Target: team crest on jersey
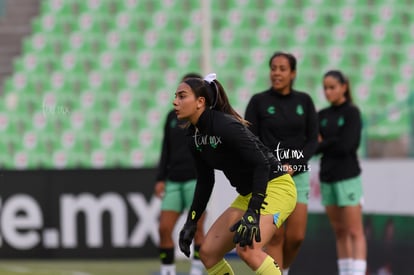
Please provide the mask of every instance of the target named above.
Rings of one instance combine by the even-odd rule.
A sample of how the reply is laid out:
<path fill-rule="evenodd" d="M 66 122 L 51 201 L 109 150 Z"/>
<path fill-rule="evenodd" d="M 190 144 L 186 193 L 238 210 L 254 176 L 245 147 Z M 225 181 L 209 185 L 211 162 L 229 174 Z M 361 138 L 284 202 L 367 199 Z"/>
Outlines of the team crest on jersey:
<path fill-rule="evenodd" d="M 267 112 L 270 114 L 275 114 L 275 107 L 274 106 L 270 106 L 267 108 Z"/>
<path fill-rule="evenodd" d="M 320 126 L 322 127 L 326 127 L 327 125 L 328 120 L 325 118 L 320 121 Z"/>
<path fill-rule="evenodd" d="M 304 112 L 303 108 L 301 104 L 299 104 L 296 109 L 296 113 L 299 115 L 303 115 L 304 113 Z"/>
<path fill-rule="evenodd" d="M 342 116 L 340 117 L 339 117 L 338 121 L 338 125 L 339 127 L 343 126 L 345 121 L 344 120 L 343 116 Z"/>

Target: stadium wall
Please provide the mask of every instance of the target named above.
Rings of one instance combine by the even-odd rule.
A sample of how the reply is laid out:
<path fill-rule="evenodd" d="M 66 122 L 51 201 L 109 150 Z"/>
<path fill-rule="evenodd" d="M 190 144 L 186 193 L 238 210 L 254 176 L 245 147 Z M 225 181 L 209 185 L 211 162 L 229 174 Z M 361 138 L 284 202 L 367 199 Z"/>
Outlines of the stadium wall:
<path fill-rule="evenodd" d="M 157 255 L 157 250 L 154 244 L 158 242 L 157 222 L 160 206 L 159 200 L 152 197 L 153 184 L 155 177 L 155 169 L 141 169 L 139 170 L 88 170 L 34 171 L 3 171 L 0 178 L 0 258 L 122 258 L 153 257 Z"/>

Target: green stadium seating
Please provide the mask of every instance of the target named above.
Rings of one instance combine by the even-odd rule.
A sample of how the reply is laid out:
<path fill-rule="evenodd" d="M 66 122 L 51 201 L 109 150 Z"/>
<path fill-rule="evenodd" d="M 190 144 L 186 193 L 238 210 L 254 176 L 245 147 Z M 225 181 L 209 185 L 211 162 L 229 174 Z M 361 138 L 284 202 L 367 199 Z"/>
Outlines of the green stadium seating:
<path fill-rule="evenodd" d="M 55 0 L 46 0 L 40 2 L 40 13 L 43 14 L 47 14 L 64 15 L 72 13 L 72 6 L 75 1 Z"/>
<path fill-rule="evenodd" d="M 78 11 L 82 13 L 83 12 L 89 12 L 100 15 L 101 14 L 107 14 L 111 11 L 111 7 L 110 3 L 114 1 L 111 0 L 76 0 L 75 2 L 77 5 Z"/>
<path fill-rule="evenodd" d="M 108 0 L 45 0 L 40 2 L 40 14 L 32 22 L 32 34 L 23 40 L 22 55 L 13 61 L 14 74 L 4 82 L 4 99 L 0 104 L 0 131 L 3 137 L 0 143 L 0 148 L 12 157 L 0 156 L 0 166 L 6 168 L 134 167 L 153 166 L 158 162 L 165 116 L 172 107 L 175 87 L 184 72 L 201 72 L 203 53 L 202 32 L 203 22 L 201 2 L 196 1 Z M 211 55 L 208 59 L 211 67 L 223 84 L 235 109 L 243 114 L 251 95 L 269 88 L 268 59 L 277 50 L 292 52 L 298 59 L 298 73 L 294 88 L 311 94 L 318 109 L 327 106 L 322 87 L 322 74 L 330 69 L 340 69 L 350 78 L 355 102 L 361 107 L 366 124 L 364 136 L 377 139 L 392 139 L 410 133 L 409 99 L 414 83 L 412 76 L 414 60 L 413 34 L 414 22 L 407 6 L 404 2 L 346 0 L 333 4 L 325 0 L 263 1 L 230 0 L 226 1 L 211 1 Z"/>

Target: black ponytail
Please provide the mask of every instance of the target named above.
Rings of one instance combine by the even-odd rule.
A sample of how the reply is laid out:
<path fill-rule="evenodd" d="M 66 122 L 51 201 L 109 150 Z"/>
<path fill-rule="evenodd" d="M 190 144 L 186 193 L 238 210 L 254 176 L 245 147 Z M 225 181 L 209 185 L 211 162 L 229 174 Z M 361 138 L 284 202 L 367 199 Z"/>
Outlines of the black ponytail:
<path fill-rule="evenodd" d="M 210 82 L 202 79 L 195 78 L 191 78 L 184 81 L 184 83 L 188 84 L 194 93 L 197 99 L 199 97 L 204 97 L 206 100 L 206 107 L 212 109 L 220 111 L 231 115 L 244 124 L 246 125 L 250 124 L 240 116 L 231 105 L 229 101 L 226 93 L 223 87 L 219 81 L 215 79 Z"/>

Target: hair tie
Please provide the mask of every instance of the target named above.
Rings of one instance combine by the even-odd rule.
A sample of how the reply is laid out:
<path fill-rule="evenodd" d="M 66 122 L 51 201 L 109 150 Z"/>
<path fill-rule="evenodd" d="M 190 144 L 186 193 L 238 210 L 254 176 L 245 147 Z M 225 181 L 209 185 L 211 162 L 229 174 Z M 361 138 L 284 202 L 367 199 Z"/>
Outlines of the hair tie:
<path fill-rule="evenodd" d="M 204 77 L 204 80 L 208 82 L 210 85 L 215 79 L 216 81 L 216 75 L 215 73 L 212 73 L 208 74 L 208 75 Z"/>
<path fill-rule="evenodd" d="M 214 80 L 216 80 L 216 75 L 215 73 L 211 73 L 204 77 L 204 79 L 209 85 L 209 89 L 207 89 L 211 91 L 211 104 L 210 109 L 212 109 L 216 106 L 218 98 L 218 88 Z M 216 91 L 212 91 L 212 85 L 210 84 L 214 84 L 214 90 Z"/>

